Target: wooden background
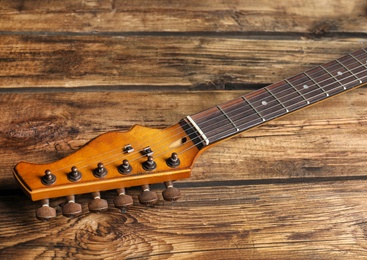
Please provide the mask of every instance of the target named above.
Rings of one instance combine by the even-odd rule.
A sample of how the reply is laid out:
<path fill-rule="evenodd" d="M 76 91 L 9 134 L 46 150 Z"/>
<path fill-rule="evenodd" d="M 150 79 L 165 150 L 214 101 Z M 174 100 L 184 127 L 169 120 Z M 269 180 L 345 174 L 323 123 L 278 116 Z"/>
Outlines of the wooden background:
<path fill-rule="evenodd" d="M 367 252 L 367 88 L 362 88 L 272 122 L 240 135 L 209 150 L 198 159 L 191 178 L 177 183 L 183 195 L 179 201 L 172 203 L 162 201 L 163 184 L 152 186 L 159 194 L 160 202 L 153 208 L 138 205 L 139 188 L 128 189 L 136 204 L 124 215 L 111 204 L 115 194 L 112 190 L 102 194 L 110 203 L 110 209 L 104 214 L 89 213 L 87 207 L 91 197 L 87 195 L 78 196 L 77 200 L 83 205 L 83 214 L 73 220 L 60 216 L 46 224 L 35 219 L 35 210 L 39 205 L 28 200 L 18 188 L 11 174 L 12 167 L 21 160 L 40 163 L 53 161 L 71 153 L 99 134 L 113 130 L 126 130 L 135 124 L 161 128 L 174 124 L 184 117 L 330 60 L 367 45 L 367 2 L 362 0 L 279 0 L 239 1 L 234 0 L 128 1 L 71 1 L 25 1 L 3 0 L 0 8 L 0 259 L 145 259 L 366 259 Z M 51 200 L 51 205 L 59 210 L 60 199 Z"/>

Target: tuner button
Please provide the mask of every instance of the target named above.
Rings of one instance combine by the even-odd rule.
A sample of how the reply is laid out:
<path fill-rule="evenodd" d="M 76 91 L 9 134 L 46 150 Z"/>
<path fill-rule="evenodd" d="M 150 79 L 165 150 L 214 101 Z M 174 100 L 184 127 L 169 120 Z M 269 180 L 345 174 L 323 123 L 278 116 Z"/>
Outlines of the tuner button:
<path fill-rule="evenodd" d="M 68 196 L 67 199 L 67 203 L 62 206 L 62 214 L 67 217 L 73 217 L 81 213 L 82 212 L 82 208 L 80 204 L 75 202 L 75 197 L 73 196 Z"/>
<path fill-rule="evenodd" d="M 41 180 L 42 184 L 46 185 L 50 185 L 54 184 L 56 180 L 56 176 L 53 174 L 52 173 L 50 170 L 46 170 L 45 173 L 45 175 L 41 177 Z"/>
<path fill-rule="evenodd" d="M 42 206 L 36 210 L 36 218 L 42 221 L 48 221 L 51 219 L 56 217 L 56 210 L 53 208 L 49 206 L 49 200 L 47 199 L 43 200 L 42 201 Z"/>
<path fill-rule="evenodd" d="M 155 169 L 156 169 L 157 166 L 152 156 L 148 156 L 148 159 L 144 162 L 142 166 L 143 166 L 143 169 L 147 171 L 151 171 Z"/>
<path fill-rule="evenodd" d="M 122 174 L 128 174 L 132 171 L 132 167 L 129 163 L 129 161 L 125 159 L 126 160 L 123 160 L 122 164 L 118 166 L 118 171 Z"/>
<path fill-rule="evenodd" d="M 102 178 L 106 176 L 108 171 L 107 170 L 104 166 L 104 164 L 102 163 L 98 163 L 97 166 L 97 168 L 93 170 L 93 172 L 94 176 L 98 178 Z"/>
<path fill-rule="evenodd" d="M 96 212 L 96 213 L 107 210 L 108 208 L 108 203 L 105 199 L 101 199 L 100 196 L 100 192 L 94 192 L 93 194 L 92 192 L 93 199 L 88 205 L 90 211 L 92 212 Z"/>
<path fill-rule="evenodd" d="M 169 181 L 164 183 L 166 187 L 166 191 L 165 189 L 162 193 L 164 200 L 169 201 L 175 201 L 179 199 L 181 195 L 180 190 L 174 187 L 171 181 Z"/>
<path fill-rule="evenodd" d="M 74 182 L 78 181 L 80 180 L 82 176 L 81 172 L 78 171 L 77 167 L 73 166 L 71 169 L 71 171 L 68 175 L 68 180 Z"/>
<path fill-rule="evenodd" d="M 117 192 L 119 195 L 114 198 L 113 202 L 116 208 L 120 209 L 122 213 L 126 211 L 126 208 L 131 207 L 129 206 L 133 205 L 133 200 L 131 196 L 125 194 L 125 189 L 123 188 L 119 189 L 118 188 Z"/>
<path fill-rule="evenodd" d="M 158 198 L 155 192 L 150 191 L 149 186 L 150 185 L 143 185 L 141 187 L 143 191 L 138 197 L 139 202 L 144 205 L 149 206 L 150 206 L 156 203 L 158 199 Z"/>

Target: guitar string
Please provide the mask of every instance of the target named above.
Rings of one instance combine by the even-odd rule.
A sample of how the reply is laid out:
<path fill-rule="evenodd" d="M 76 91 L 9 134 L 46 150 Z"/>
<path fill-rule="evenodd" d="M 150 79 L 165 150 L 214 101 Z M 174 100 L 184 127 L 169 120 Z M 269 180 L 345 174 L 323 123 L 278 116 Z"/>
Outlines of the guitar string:
<path fill-rule="evenodd" d="M 352 58 L 347 60 L 351 60 L 354 62 L 351 64 L 358 63 L 362 64 L 362 65 L 355 67 L 351 69 L 345 68 L 346 72 L 352 74 L 346 78 L 341 79 L 339 80 L 344 80 L 350 77 L 354 77 L 355 73 L 352 72 L 352 71 L 362 67 L 366 67 L 365 65 L 358 60 L 356 60 L 353 56 L 349 56 Z M 135 160 L 139 159 L 146 156 L 144 155 L 143 155 L 138 158 L 132 159 Z M 81 169 L 87 167 L 91 165 L 91 164 L 83 166 L 82 165 Z M 180 126 L 175 129 L 172 129 L 172 132 L 176 131 L 177 129 L 182 127 Z M 310 70 L 319 69 L 322 65 L 320 66 Z M 111 161 L 113 162 L 107 162 L 106 166 L 107 165 L 110 163 L 117 161 L 115 160 Z M 96 157 L 102 157 L 100 156 L 105 154 L 98 154 Z M 122 147 L 118 148 L 114 150 L 122 150 Z M 139 151 L 138 150 L 135 154 L 139 153 L 142 150 L 138 149 Z M 282 92 L 288 91 L 286 90 L 285 90 L 278 93 L 276 94 L 278 95 Z M 318 88 L 314 90 L 319 92 L 320 88 Z M 278 101 L 274 100 L 270 102 L 269 101 L 269 105 L 271 102 L 276 102 Z M 113 152 L 113 150 L 111 151 L 106 152 L 106 154 Z M 168 127 L 159 131 L 165 131 L 163 130 L 170 128 Z M 302 74 L 301 72 L 300 74 L 299 74 L 293 77 L 296 77 Z M 330 78 L 327 79 L 323 81 L 326 81 L 332 79 Z M 130 155 L 130 158 L 132 154 L 122 154 L 125 155 Z M 330 68 L 334 67 L 339 64 L 335 64 L 335 66 L 334 65 Z M 257 98 L 263 94 L 262 92 L 259 96 L 256 96 Z M 116 155 L 121 156 L 121 152 Z M 321 81 L 317 83 L 321 84 L 323 82 Z M 285 96 L 282 96 L 278 98 L 284 98 Z M 181 133 L 177 133 L 176 135 L 181 135 Z M 65 167 L 61 169 L 69 168 L 68 167 L 68 166 Z M 328 86 L 328 85 L 321 87 L 324 88 Z M 225 119 L 221 121 L 227 121 L 227 119 Z M 93 157 L 90 157 L 88 160 L 92 159 Z M 349 55 L 345 55 L 343 58 L 348 56 Z M 330 63 L 334 62 L 337 60 L 329 62 Z M 328 71 L 332 72 L 334 72 L 329 69 Z M 331 84 L 334 84 L 338 81 L 336 81 Z M 314 92 L 313 91 L 306 93 L 308 94 L 312 92 Z M 293 93 L 294 94 L 285 95 L 287 96 L 295 94 Z M 247 122 L 244 124 L 248 124 L 250 122 Z M 319 71 L 315 71 L 316 74 Z M 321 75 L 321 77 L 322 77 L 326 75 Z M 279 87 L 283 86 L 283 84 L 279 86 Z M 241 118 L 242 121 L 245 118 Z M 182 131 L 183 134 L 186 131 Z M 76 164 L 78 164 L 83 162 L 79 162 Z M 353 55 L 356 56 L 361 56 L 359 55 Z M 341 68 L 340 64 L 338 67 Z M 324 65 L 329 64 L 327 63 L 323 65 L 326 66 Z M 316 84 L 314 84 L 312 85 L 316 86 Z M 299 96 L 298 96 L 295 98 L 299 98 Z M 230 106 L 229 106 L 226 108 L 230 108 Z M 212 120 L 216 118 L 212 118 L 211 120 Z M 111 157 L 107 157 L 107 158 L 111 158 L 112 156 Z M 269 107 L 269 109 L 271 108 L 273 107 Z M 339 86 L 337 87 L 342 87 L 340 86 Z M 291 105 L 294 106 L 294 104 Z M 263 110 L 261 111 L 266 111 L 264 110 Z M 148 136 L 147 136 L 145 137 L 150 137 Z M 168 150 L 173 150 L 171 149 L 170 149 Z M 364 72 L 363 70 L 362 73 Z M 347 64 L 346 66 L 348 66 Z M 358 74 L 360 74 L 359 72 Z M 357 78 L 356 80 L 358 80 Z M 275 84 L 277 84 L 276 82 Z M 293 84 L 295 84 L 294 82 Z M 331 85 L 330 83 L 329 85 Z M 329 91 L 331 91 L 330 89 Z M 234 105 L 236 105 L 235 103 Z M 232 110 L 231 112 L 233 112 Z M 278 112 L 277 110 L 276 112 Z M 221 114 L 220 116 L 222 116 Z M 176 146 L 175 148 L 177 148 Z M 113 156 L 115 156 L 114 154 Z M 60 168 L 59 170 L 61 170 Z M 57 169 L 56 171 L 58 171 Z M 311 87 L 311 84 L 310 85 Z M 158 156 L 159 158 L 159 155 Z"/>
<path fill-rule="evenodd" d="M 218 136 L 222 139 L 223 139 L 230 136 L 234 134 L 236 134 L 237 133 L 232 131 L 234 130 L 229 129 L 225 131 L 224 132 L 228 132 L 228 135 L 223 135 L 223 131 L 217 134 L 212 136 L 213 138 L 217 136 Z M 283 108 L 278 110 L 271 112 L 273 113 L 267 114 L 270 115 L 275 114 L 274 116 L 266 120 L 269 121 L 271 121 L 270 120 L 286 114 L 288 113 L 277 115 L 278 112 L 283 111 L 285 110 Z M 246 130 L 261 124 L 266 122 L 262 121 L 258 123 L 256 123 L 245 129 Z M 185 150 L 180 152 L 180 155 L 193 147 L 195 147 L 198 143 L 195 143 L 197 144 Z M 320 96 L 325 96 L 325 94 L 324 93 L 320 93 L 313 97 Z M 200 143 L 203 143 L 204 145 L 205 141 L 204 140 L 200 140 L 199 144 Z M 250 122 L 247 122 L 245 123 L 238 126 L 246 125 Z M 367 78 L 367 74 L 366 76 L 360 78 L 362 79 Z M 340 93 L 342 92 L 339 92 L 332 95 L 332 96 Z M 314 102 L 316 103 L 319 101 L 324 100 L 322 99 Z M 330 90 L 334 90 L 339 87 L 337 87 Z M 294 110 L 294 111 L 299 109 L 303 107 L 301 107 Z M 349 89 L 359 86 L 357 85 L 353 87 Z M 239 120 L 235 121 L 233 122 L 238 122 Z M 199 137 L 197 137 L 193 139 L 197 139 Z M 254 122 L 254 121 L 255 120 L 251 121 Z M 339 88 L 341 87 L 340 85 Z M 227 124 L 230 125 L 232 124 Z"/>
<path fill-rule="evenodd" d="M 236 133 L 230 132 L 228 131 L 230 131 L 231 130 L 226 130 L 225 132 L 229 132 L 229 133 L 228 134 L 223 136 L 223 132 L 218 134 L 217 134 L 212 137 L 219 136 L 220 136 L 221 139 L 223 139 L 232 135 Z M 182 151 L 178 154 L 181 154 L 191 149 L 197 145 L 198 144 L 194 145 L 185 150 Z M 260 123 L 252 125 L 251 127 L 246 128 L 246 130 L 261 124 L 266 122 L 260 122 Z M 267 120 L 275 119 L 280 116 L 282 116 L 282 114 L 280 115 L 276 115 Z M 283 110 L 276 110 L 278 111 L 274 111 L 269 115 L 273 114 L 277 114 L 276 113 Z M 321 94 L 315 95 L 318 96 L 324 96 L 324 93 L 319 93 Z M 204 145 L 205 141 L 201 139 L 199 143 L 203 143 Z M 367 75 L 361 78 L 362 79 L 367 78 Z M 354 89 L 352 88 L 359 86 L 357 85 L 351 88 L 349 89 Z M 338 94 L 342 92 L 340 92 L 339 93 L 335 93 L 336 96 Z M 247 124 L 246 122 L 245 124 L 241 124 L 243 125 Z M 318 101 L 314 102 L 317 103 Z M 320 101 L 324 99 L 319 100 Z M 302 108 L 301 106 L 300 108 Z"/>
<path fill-rule="evenodd" d="M 362 64 L 362 66 L 358 66 L 351 69 L 345 68 L 346 72 L 351 74 L 351 75 L 347 77 L 348 78 L 352 77 L 356 78 L 355 80 L 348 83 L 349 84 L 355 81 L 357 81 L 361 82 L 360 78 L 359 78 L 355 76 L 361 73 L 365 73 L 365 71 L 357 72 L 359 73 L 354 73 L 353 70 L 355 70 L 358 68 L 365 67 L 366 69 L 366 66 L 362 63 L 358 61 L 356 62 Z M 342 85 L 339 81 L 338 83 L 341 84 L 341 85 L 329 90 L 330 91 L 343 87 L 346 84 Z M 323 88 L 336 83 L 338 81 L 336 81 L 332 83 L 324 86 Z M 315 98 L 317 96 L 324 95 L 324 93 L 321 93 L 317 95 L 312 97 L 313 98 Z M 277 111 L 281 111 L 284 109 L 280 109 L 282 110 L 275 111 L 270 114 L 273 114 L 279 112 Z M 221 121 L 227 121 L 229 120 L 225 119 Z M 341 80 L 345 80 L 346 78 L 342 78 L 344 79 L 339 79 Z M 319 89 L 315 89 L 315 91 L 319 91 Z M 302 108 L 301 107 L 294 109 L 296 110 L 300 108 Z M 250 126 L 252 127 L 256 125 L 257 124 Z M 246 124 L 250 123 L 248 122 L 244 123 Z M 351 59 L 355 61 L 357 60 L 353 59 Z M 231 133 L 229 135 L 233 134 L 235 133 Z M 315 101 L 316 102 L 321 100 L 319 100 Z M 242 120 L 243 120 L 243 118 L 239 119 Z M 226 131 L 230 131 L 232 130 L 228 130 Z M 230 125 L 232 124 L 227 123 Z M 328 80 L 331 78 L 327 79 Z M 320 83 L 323 81 L 319 82 Z M 219 135 L 221 134 L 216 134 Z M 354 85 L 353 87 L 355 87 Z M 336 92 L 335 94 L 337 94 Z M 299 101 L 298 103 L 300 103 Z M 297 104 L 296 102 L 295 104 Z M 276 115 L 275 117 L 277 117 Z M 243 123 L 242 125 L 244 125 Z M 238 120 L 237 121 L 238 123 Z"/>
<path fill-rule="evenodd" d="M 362 63 L 358 61 L 358 63 L 361 63 L 362 65 L 354 68 L 351 70 L 354 70 L 358 68 L 359 67 L 365 67 Z M 347 72 L 352 74 L 348 77 L 352 77 L 354 73 L 347 69 Z M 139 159 L 143 157 L 145 157 L 145 155 L 143 155 L 138 158 L 137 158 L 134 160 Z M 357 61 L 352 57 L 354 56 L 350 56 L 353 58 L 349 60 L 352 60 Z M 95 157 L 99 157 L 104 154 L 99 154 L 99 155 Z M 121 148 L 119 148 L 115 150 L 121 150 Z M 90 164 L 85 166 L 86 167 L 90 166 Z M 119 156 L 122 154 L 120 153 L 117 155 Z M 317 83 L 322 83 L 322 81 L 321 81 Z M 327 87 L 327 85 L 323 87 L 323 88 Z M 110 151 L 106 153 L 111 153 L 111 151 Z M 227 121 L 225 120 L 227 119 L 223 120 L 221 121 Z M 317 69 L 318 69 L 318 67 L 314 68 Z M 329 80 L 330 80 L 330 78 L 326 79 Z M 335 82 L 331 83 L 334 84 L 335 84 Z M 314 91 L 318 90 L 320 89 L 317 89 Z M 81 163 L 83 162 L 79 162 L 77 163 Z M 294 76 L 296 77 L 299 75 Z M 272 101 L 276 102 L 275 100 Z M 181 133 L 176 134 L 178 135 Z M 347 56 L 346 54 L 345 58 Z M 278 95 L 280 93 L 279 91 Z M 299 97 L 298 95 L 297 99 Z M 248 123 L 249 122 L 245 123 L 248 124 Z M 303 73 L 299 74 L 300 75 Z M 321 75 L 324 76 L 326 75 Z M 216 118 L 211 118 L 214 119 Z M 333 60 L 332 62 L 334 62 Z M 258 97 L 257 95 L 256 97 Z M 270 106 L 269 108 L 271 108 Z M 265 111 L 264 109 L 263 111 Z M 179 128 L 181 128 L 180 126 Z M 184 132 L 183 130 L 182 132 Z M 90 157 L 89 159 L 91 159 Z M 65 168 L 67 168 L 66 166 Z"/>

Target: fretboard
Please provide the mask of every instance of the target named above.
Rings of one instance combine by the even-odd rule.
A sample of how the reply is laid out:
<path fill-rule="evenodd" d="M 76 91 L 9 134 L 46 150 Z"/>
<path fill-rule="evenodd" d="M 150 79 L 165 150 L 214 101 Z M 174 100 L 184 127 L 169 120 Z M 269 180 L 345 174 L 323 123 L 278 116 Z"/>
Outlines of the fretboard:
<path fill-rule="evenodd" d="M 367 52 L 364 48 L 355 52 L 284 80 L 252 92 L 229 102 L 216 106 L 204 111 L 188 117 L 184 120 L 186 131 L 190 131 L 190 138 L 199 146 L 204 146 L 216 142 L 294 111 L 308 106 L 348 90 L 358 87 L 367 83 Z"/>

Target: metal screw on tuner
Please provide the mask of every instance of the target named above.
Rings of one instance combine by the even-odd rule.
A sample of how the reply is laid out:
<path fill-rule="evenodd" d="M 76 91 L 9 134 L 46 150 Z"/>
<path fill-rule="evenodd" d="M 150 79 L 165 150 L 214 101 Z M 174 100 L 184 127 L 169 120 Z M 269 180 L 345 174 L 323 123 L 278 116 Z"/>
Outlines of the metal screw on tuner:
<path fill-rule="evenodd" d="M 36 218 L 42 221 L 47 221 L 51 219 L 56 217 L 56 210 L 53 208 L 49 206 L 49 200 L 47 199 L 41 200 L 42 206 L 36 210 Z"/>
<path fill-rule="evenodd" d="M 156 169 L 157 166 L 152 156 L 148 156 L 148 158 L 142 165 L 143 169 L 147 171 L 151 171 L 155 169 Z"/>
<path fill-rule="evenodd" d="M 170 181 L 166 181 L 168 182 L 164 182 L 164 183 L 166 187 L 166 191 L 165 189 L 162 193 L 164 200 L 169 201 L 175 201 L 179 199 L 181 195 L 180 191 L 177 188 L 173 187 L 173 183 Z"/>
<path fill-rule="evenodd" d="M 74 166 L 71 168 L 71 172 L 68 173 L 68 180 L 74 182 L 79 181 L 82 177 L 81 171 L 80 173 L 77 168 L 77 167 Z"/>
<path fill-rule="evenodd" d="M 180 165 L 180 159 L 178 158 L 178 154 L 174 152 L 175 153 L 172 153 L 171 157 L 166 160 L 166 163 L 169 167 L 174 168 Z"/>
<path fill-rule="evenodd" d="M 56 181 L 56 177 L 51 171 L 47 169 L 44 176 L 42 176 L 41 180 L 42 184 L 47 185 L 51 185 L 55 183 Z"/>
<path fill-rule="evenodd" d="M 100 192 L 92 192 L 93 200 L 89 202 L 88 207 L 91 212 L 95 212 L 98 213 L 104 211 L 108 209 L 108 203 L 105 199 L 101 199 L 100 194 Z"/>
<path fill-rule="evenodd" d="M 67 203 L 63 205 L 62 206 L 62 214 L 67 217 L 74 217 L 82 212 L 82 208 L 80 204 L 75 202 L 75 196 L 71 195 L 66 198 L 67 199 Z"/>
<path fill-rule="evenodd" d="M 154 192 L 150 191 L 149 185 L 143 185 L 141 187 L 143 191 L 138 197 L 139 202 L 144 205 L 149 206 L 150 206 L 156 203 L 158 199 L 157 194 Z"/>
<path fill-rule="evenodd" d="M 129 161 L 125 159 L 126 160 L 123 160 L 122 164 L 118 166 L 118 169 L 119 173 L 124 174 L 128 174 L 132 171 L 132 167 L 129 163 Z"/>
<path fill-rule="evenodd" d="M 115 207 L 121 210 L 121 212 L 125 212 L 127 208 L 133 205 L 133 200 L 131 196 L 130 195 L 126 195 L 124 187 L 119 189 L 117 189 L 118 196 L 115 197 L 113 201 Z"/>
<path fill-rule="evenodd" d="M 108 172 L 106 168 L 105 168 L 103 163 L 98 163 L 97 166 L 97 168 L 93 170 L 93 175 L 98 178 L 102 178 L 106 176 Z"/>

